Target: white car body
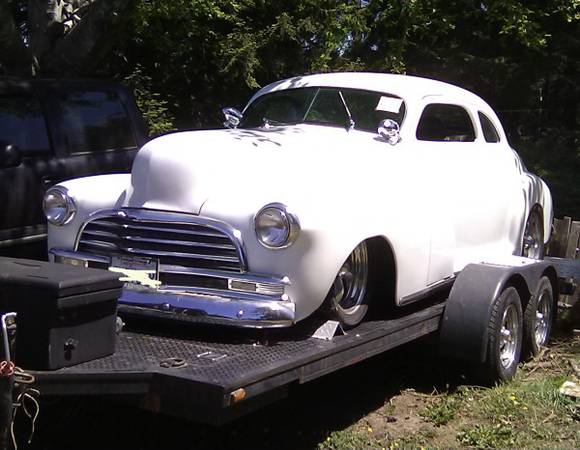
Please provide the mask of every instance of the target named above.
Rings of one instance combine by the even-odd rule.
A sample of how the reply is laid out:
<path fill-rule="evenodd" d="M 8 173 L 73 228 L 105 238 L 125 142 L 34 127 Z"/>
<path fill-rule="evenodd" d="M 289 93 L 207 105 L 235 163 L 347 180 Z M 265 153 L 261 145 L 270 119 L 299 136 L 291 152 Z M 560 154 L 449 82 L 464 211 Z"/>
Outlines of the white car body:
<path fill-rule="evenodd" d="M 337 73 L 299 77 L 275 83 L 258 91 L 248 104 L 268 93 L 305 87 L 331 87 L 379 92 L 403 99 L 406 112 L 400 130 L 400 142 L 393 146 L 375 132 L 342 127 L 304 124 L 172 133 L 152 140 L 138 152 L 131 174 L 108 175 L 71 180 L 60 184 L 75 202 L 77 210 L 70 221 L 63 226 L 49 225 L 48 244 L 52 259 L 73 264 L 92 259 L 79 249 L 79 236 L 86 222 L 118 210 L 163 214 L 171 211 L 195 220 L 205 218 L 227 224 L 246 264 L 238 275 L 228 275 L 228 292 L 165 284 L 127 288 L 120 302 L 135 310 L 252 327 L 287 326 L 307 318 L 323 304 L 344 261 L 359 243 L 372 238 L 382 240 L 394 260 L 394 268 L 383 276 L 395 278 L 393 297 L 373 299 L 402 305 L 415 300 L 452 278 L 468 264 L 521 254 L 524 230 L 533 208 L 542 215 L 542 242 L 548 242 L 551 227 L 552 205 L 549 190 L 542 180 L 527 172 L 515 151 L 510 147 L 501 124 L 490 106 L 472 92 L 438 81 L 406 76 L 369 73 Z M 416 139 L 416 130 L 424 108 L 431 103 L 463 106 L 471 118 L 475 133 L 473 142 L 428 141 Z M 295 242 L 286 248 L 270 249 L 259 243 L 253 218 L 265 204 L 282 203 L 300 219 L 300 232 Z M 275 281 L 261 298 L 254 283 L 255 294 L 240 296 L 231 289 L 233 280 L 253 280 L 259 282 Z M 499 143 L 486 142 L 478 114 L 485 113 L 497 131 Z"/>

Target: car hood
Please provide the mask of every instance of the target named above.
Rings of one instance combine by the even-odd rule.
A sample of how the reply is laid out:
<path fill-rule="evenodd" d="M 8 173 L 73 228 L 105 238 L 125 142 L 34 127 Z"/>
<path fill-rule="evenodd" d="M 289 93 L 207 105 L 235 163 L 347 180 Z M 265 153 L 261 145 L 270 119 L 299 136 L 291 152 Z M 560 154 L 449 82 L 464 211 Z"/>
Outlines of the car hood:
<path fill-rule="evenodd" d="M 292 196 L 312 196 L 314 192 L 326 193 L 351 182 L 354 174 L 369 173 L 368 155 L 371 151 L 385 158 L 390 153 L 401 153 L 371 133 L 329 127 L 306 125 L 297 125 L 258 130 L 214 130 L 181 132 L 162 136 L 147 143 L 139 152 L 134 162 L 126 206 L 191 212 L 198 215 L 209 198 L 226 198 L 240 206 L 240 202 L 265 203 L 272 201 L 291 201 Z"/>

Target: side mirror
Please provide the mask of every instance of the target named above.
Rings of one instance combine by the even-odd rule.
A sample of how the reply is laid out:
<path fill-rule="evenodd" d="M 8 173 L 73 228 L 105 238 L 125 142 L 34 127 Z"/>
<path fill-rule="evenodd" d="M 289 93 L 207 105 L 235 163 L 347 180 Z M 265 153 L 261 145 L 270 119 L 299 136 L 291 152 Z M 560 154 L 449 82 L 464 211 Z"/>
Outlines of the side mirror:
<path fill-rule="evenodd" d="M 20 152 L 16 145 L 5 141 L 0 141 L 0 168 L 7 168 L 16 167 L 20 165 L 22 161 L 21 153 Z"/>
<path fill-rule="evenodd" d="M 401 141 L 399 130 L 399 124 L 395 121 L 391 119 L 386 119 L 381 121 L 377 130 L 378 134 L 383 138 L 391 145 L 395 145 Z"/>
<path fill-rule="evenodd" d="M 240 122 L 244 115 L 237 109 L 232 107 L 227 107 L 222 109 L 222 113 L 224 114 L 225 120 L 222 124 L 227 128 L 234 129 L 238 126 Z"/>

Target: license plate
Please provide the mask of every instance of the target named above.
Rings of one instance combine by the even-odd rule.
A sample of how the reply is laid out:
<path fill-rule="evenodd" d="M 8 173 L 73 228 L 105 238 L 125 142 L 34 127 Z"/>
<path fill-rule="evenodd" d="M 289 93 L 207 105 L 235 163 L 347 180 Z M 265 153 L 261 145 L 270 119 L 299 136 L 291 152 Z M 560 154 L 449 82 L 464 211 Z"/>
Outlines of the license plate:
<path fill-rule="evenodd" d="M 157 288 L 160 284 L 158 280 L 158 260 L 151 258 L 120 256 L 113 256 L 111 260 L 111 264 L 108 270 L 122 274 L 120 280 L 133 285 L 140 285 L 152 288 Z"/>

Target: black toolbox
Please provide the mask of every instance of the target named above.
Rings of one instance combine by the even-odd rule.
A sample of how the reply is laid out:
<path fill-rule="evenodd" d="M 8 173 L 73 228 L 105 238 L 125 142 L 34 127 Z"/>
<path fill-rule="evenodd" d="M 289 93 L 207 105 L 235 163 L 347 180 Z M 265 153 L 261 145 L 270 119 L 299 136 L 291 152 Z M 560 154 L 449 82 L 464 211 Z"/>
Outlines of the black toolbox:
<path fill-rule="evenodd" d="M 15 351 L 14 357 L 16 364 L 25 369 L 42 370 L 51 370 L 84 362 L 112 354 L 115 350 L 117 301 L 121 293 L 123 283 L 119 281 L 119 275 L 105 270 L 77 267 L 62 264 L 11 258 L 0 258 L 0 312 L 17 312 L 17 325 Z"/>

